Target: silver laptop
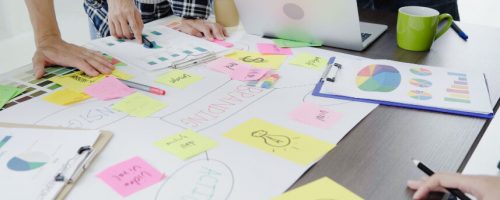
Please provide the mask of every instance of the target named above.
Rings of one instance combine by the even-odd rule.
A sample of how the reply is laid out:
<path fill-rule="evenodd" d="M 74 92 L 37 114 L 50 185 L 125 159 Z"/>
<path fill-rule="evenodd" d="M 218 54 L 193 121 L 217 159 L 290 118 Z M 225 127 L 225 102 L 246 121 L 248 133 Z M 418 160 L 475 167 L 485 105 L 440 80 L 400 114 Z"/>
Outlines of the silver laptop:
<path fill-rule="evenodd" d="M 322 42 L 323 45 L 359 51 L 363 50 L 387 29 L 386 25 L 367 23 L 359 21 L 357 5 L 356 0 L 235 0 L 236 6 L 240 15 L 240 19 L 247 33 L 255 35 L 272 37 L 307 42 Z"/>

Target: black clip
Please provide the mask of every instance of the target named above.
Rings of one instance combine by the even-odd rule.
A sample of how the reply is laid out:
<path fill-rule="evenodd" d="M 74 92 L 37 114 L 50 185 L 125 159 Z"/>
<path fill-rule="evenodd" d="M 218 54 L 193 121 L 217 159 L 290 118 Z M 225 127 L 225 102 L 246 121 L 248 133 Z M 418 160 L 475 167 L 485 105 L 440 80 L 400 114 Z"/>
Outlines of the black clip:
<path fill-rule="evenodd" d="M 89 146 L 83 146 L 79 148 L 77 152 L 79 154 L 81 154 L 86 151 L 90 151 L 91 149 L 91 147 Z"/>

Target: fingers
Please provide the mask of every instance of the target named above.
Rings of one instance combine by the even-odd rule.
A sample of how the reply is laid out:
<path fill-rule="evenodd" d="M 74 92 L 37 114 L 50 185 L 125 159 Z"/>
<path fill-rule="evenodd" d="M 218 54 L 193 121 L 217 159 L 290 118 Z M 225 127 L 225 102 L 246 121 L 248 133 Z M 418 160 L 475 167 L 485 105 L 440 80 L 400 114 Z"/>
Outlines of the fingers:
<path fill-rule="evenodd" d="M 36 52 L 32 60 L 33 66 L 33 67 L 35 74 L 36 79 L 42 78 L 44 74 L 45 62 L 44 58 L 37 53 Z"/>
<path fill-rule="evenodd" d="M 82 60 L 77 61 L 75 65 L 73 66 L 75 67 L 82 71 L 86 74 L 90 76 L 96 76 L 100 74 L 100 73 L 95 70 L 86 60 L 80 59 Z"/>
<path fill-rule="evenodd" d="M 190 25 L 197 30 L 203 33 L 204 38 L 210 41 L 214 40 L 214 37 L 211 31 L 212 31 L 208 25 L 202 20 L 186 20 L 189 25 Z"/>
<path fill-rule="evenodd" d="M 190 25 L 188 24 L 184 24 L 176 28 L 180 31 L 184 33 L 192 35 L 198 37 L 203 37 L 203 33 L 202 33 Z"/>
<path fill-rule="evenodd" d="M 445 188 L 456 188 L 464 192 L 469 193 L 473 193 L 473 189 L 470 186 L 471 182 L 467 176 L 460 175 L 456 174 L 441 173 L 437 173 L 432 176 L 426 181 L 409 181 L 408 184 L 409 187 L 418 190 L 414 194 L 413 199 L 422 199 L 426 197 L 430 192 L 435 191 L 445 191 Z"/>
<path fill-rule="evenodd" d="M 130 25 L 133 33 L 134 37 L 139 44 L 142 44 L 142 32 L 144 24 L 143 23 L 141 16 L 141 14 L 137 12 L 135 15 L 129 18 Z"/>
<path fill-rule="evenodd" d="M 121 26 L 118 24 L 116 23 L 120 23 L 119 22 L 112 20 L 111 19 L 109 23 L 110 31 L 111 35 L 115 37 L 116 38 L 123 38 L 123 34 L 121 30 Z"/>
<path fill-rule="evenodd" d="M 213 25 L 210 25 L 212 31 L 216 39 L 220 40 L 224 40 L 225 36 L 224 37 L 224 32 L 222 27 L 216 24 L 211 24 Z"/>
<path fill-rule="evenodd" d="M 123 33 L 123 36 L 129 39 L 132 39 L 132 36 L 129 25 L 128 26 L 127 18 L 121 17 L 119 19 L 122 35 Z"/>

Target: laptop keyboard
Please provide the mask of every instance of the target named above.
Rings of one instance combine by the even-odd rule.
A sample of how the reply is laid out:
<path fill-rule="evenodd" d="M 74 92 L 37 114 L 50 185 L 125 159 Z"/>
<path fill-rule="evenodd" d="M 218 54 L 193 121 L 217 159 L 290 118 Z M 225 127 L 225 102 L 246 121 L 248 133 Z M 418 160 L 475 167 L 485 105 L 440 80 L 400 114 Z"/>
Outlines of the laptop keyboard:
<path fill-rule="evenodd" d="M 372 35 L 368 33 L 361 33 L 362 41 L 363 42 Z"/>

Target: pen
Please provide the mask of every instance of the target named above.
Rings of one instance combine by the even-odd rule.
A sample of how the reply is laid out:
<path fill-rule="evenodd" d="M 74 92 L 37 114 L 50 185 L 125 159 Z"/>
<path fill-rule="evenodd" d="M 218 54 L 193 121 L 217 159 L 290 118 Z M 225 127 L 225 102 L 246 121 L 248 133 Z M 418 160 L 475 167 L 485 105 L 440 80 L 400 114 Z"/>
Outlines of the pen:
<path fill-rule="evenodd" d="M 426 174 L 429 176 L 431 176 L 435 173 L 433 171 L 426 166 L 421 162 L 417 160 L 413 159 L 412 158 L 413 163 L 421 170 Z M 462 200 L 471 200 L 470 198 L 466 196 L 463 192 L 458 189 L 454 188 L 446 188 L 447 190 L 455 196 Z"/>
<path fill-rule="evenodd" d="M 143 35 L 142 38 L 143 43 L 144 47 L 149 48 L 153 48 L 154 46 L 154 44 Z"/>
<path fill-rule="evenodd" d="M 331 57 L 329 60 L 325 70 L 322 75 L 321 78 L 322 81 L 326 81 L 324 80 L 326 79 L 328 74 L 333 66 L 333 65 L 335 61 L 336 57 Z"/>
<path fill-rule="evenodd" d="M 148 92 L 159 95 L 165 95 L 166 93 L 166 91 L 158 88 L 141 84 L 125 80 L 121 79 L 118 79 L 122 82 L 129 87 Z"/>
<path fill-rule="evenodd" d="M 465 41 L 467 41 L 468 37 L 468 35 L 463 32 L 455 23 L 456 22 L 452 22 L 451 28 Z"/>

